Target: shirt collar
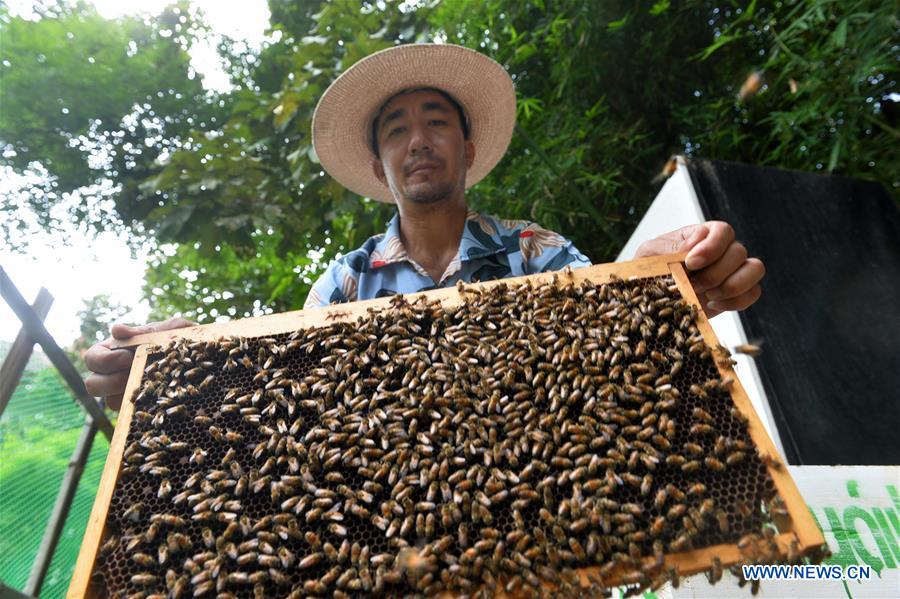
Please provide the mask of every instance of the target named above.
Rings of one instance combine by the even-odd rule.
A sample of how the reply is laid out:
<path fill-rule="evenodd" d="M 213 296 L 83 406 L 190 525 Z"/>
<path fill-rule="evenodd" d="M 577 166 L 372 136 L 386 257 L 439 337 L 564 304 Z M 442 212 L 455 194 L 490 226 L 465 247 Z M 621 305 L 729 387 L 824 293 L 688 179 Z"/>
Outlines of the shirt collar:
<path fill-rule="evenodd" d="M 455 262 L 464 262 L 507 251 L 510 242 L 501 234 L 501 224 L 493 217 L 469 210 Z M 398 213 L 390 220 L 386 232 L 376 244 L 370 256 L 370 268 L 376 269 L 400 262 L 409 262 L 415 267 L 420 268 L 408 255 L 400 237 L 400 218 Z"/>

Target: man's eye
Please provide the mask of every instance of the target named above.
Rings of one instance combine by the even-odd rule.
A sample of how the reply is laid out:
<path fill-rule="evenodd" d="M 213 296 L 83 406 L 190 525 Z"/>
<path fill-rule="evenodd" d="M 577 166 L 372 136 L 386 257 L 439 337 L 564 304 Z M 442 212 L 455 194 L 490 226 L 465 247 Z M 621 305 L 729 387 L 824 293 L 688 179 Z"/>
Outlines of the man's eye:
<path fill-rule="evenodd" d="M 437 119 L 430 121 L 430 125 L 443 126 L 447 124 L 447 121 L 438 119 Z"/>
<path fill-rule="evenodd" d="M 402 132 L 405 128 L 403 127 L 395 127 L 388 132 L 388 137 L 392 137 Z"/>

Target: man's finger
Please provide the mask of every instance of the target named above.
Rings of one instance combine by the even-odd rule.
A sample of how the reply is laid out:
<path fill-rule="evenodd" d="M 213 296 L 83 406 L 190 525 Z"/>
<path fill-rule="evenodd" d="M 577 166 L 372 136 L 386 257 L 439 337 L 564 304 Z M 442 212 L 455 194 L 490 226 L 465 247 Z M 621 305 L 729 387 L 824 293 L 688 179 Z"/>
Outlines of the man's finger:
<path fill-rule="evenodd" d="M 761 295 L 761 287 L 756 285 L 747 292 L 737 297 L 722 300 L 710 301 L 707 305 L 709 309 L 719 312 L 734 310 L 744 310 L 757 301 Z"/>
<path fill-rule="evenodd" d="M 111 326 L 110 331 L 112 338 L 119 340 L 124 340 L 139 334 L 148 333 L 154 331 L 148 325 L 134 326 L 121 323 L 116 323 Z"/>
<path fill-rule="evenodd" d="M 695 290 L 703 291 L 720 286 L 726 279 L 743 265 L 747 259 L 747 252 L 745 246 L 735 241 L 728 247 L 723 255 L 715 262 L 703 269 L 692 274 L 691 280 Z"/>
<path fill-rule="evenodd" d="M 107 397 L 117 395 L 121 395 L 124 391 L 129 374 L 128 369 L 110 374 L 91 374 L 85 381 L 85 386 L 89 394 L 95 397 Z"/>
<path fill-rule="evenodd" d="M 716 287 L 707 291 L 706 295 L 711 300 L 719 300 L 732 298 L 741 296 L 760 282 L 765 274 L 765 268 L 761 260 L 754 258 L 749 258 L 738 269 L 725 279 L 726 280 Z"/>
<path fill-rule="evenodd" d="M 120 410 L 123 397 L 123 394 L 118 394 L 116 395 L 112 395 L 106 396 L 106 405 L 112 410 L 117 412 Z"/>
<path fill-rule="evenodd" d="M 708 234 L 700 242 L 693 246 L 686 258 L 685 263 L 688 270 L 694 271 L 702 269 L 714 263 L 720 258 L 735 239 L 735 232 L 729 224 L 721 221 L 711 221 L 704 224 L 708 227 Z"/>
<path fill-rule="evenodd" d="M 704 239 L 708 233 L 707 227 L 703 224 L 690 225 L 642 243 L 635 254 L 635 258 L 639 258 L 674 253 L 686 252 Z"/>
<path fill-rule="evenodd" d="M 132 351 L 128 349 L 121 349 L 111 350 L 103 344 L 96 344 L 87 350 L 84 356 L 85 365 L 92 372 L 105 375 L 115 373 L 123 370 L 127 371 L 130 370 L 134 355 Z"/>
<path fill-rule="evenodd" d="M 196 323 L 181 317 L 173 317 L 164 321 L 151 323 L 144 325 L 135 326 L 118 323 L 111 326 L 111 334 L 114 339 L 121 340 L 125 340 L 139 334 L 149 333 L 193 326 Z"/>

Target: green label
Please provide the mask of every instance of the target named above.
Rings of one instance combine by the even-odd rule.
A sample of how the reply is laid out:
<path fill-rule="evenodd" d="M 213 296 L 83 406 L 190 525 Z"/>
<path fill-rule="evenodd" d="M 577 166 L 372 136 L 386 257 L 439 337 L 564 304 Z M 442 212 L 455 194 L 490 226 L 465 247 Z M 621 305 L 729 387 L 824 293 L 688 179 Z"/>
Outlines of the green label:
<path fill-rule="evenodd" d="M 834 555 L 826 563 L 840 565 L 845 568 L 849 565 L 867 565 L 880 574 L 883 569 L 896 569 L 900 563 L 900 517 L 900 497 L 894 484 L 885 486 L 893 504 L 889 507 L 864 507 L 854 504 L 846 505 L 842 508 L 829 506 L 821 508 L 827 528 L 822 526 L 823 521 L 818 517 L 814 508 L 810 509 L 818 527 L 823 533 L 830 532 L 834 539 L 829 543 Z M 855 480 L 846 484 L 848 496 L 854 499 L 860 498 L 859 487 Z M 862 541 L 865 536 L 870 537 L 874 543 L 868 545 Z"/>

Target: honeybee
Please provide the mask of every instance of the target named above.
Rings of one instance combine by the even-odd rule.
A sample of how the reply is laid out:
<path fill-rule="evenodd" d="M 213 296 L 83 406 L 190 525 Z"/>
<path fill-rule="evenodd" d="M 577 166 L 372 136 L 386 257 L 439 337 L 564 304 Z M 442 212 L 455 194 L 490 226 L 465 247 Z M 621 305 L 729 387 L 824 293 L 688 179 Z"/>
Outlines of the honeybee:
<path fill-rule="evenodd" d="M 111 535 L 100 547 L 99 552 L 101 556 L 105 556 L 109 554 L 118 546 L 119 542 L 119 537 L 115 535 Z"/>
<path fill-rule="evenodd" d="M 704 453 L 704 450 L 699 444 L 691 442 L 686 442 L 683 446 L 684 451 L 694 457 L 698 457 Z"/>
<path fill-rule="evenodd" d="M 690 537 L 686 534 L 680 534 L 675 540 L 670 543 L 670 551 L 676 553 L 688 550 L 691 546 L 691 542 Z"/>
<path fill-rule="evenodd" d="M 666 518 L 660 516 L 653 520 L 650 527 L 650 531 L 651 535 L 656 536 L 660 536 L 664 532 L 666 525 Z"/>
<path fill-rule="evenodd" d="M 687 494 L 693 496 L 693 495 L 700 496 L 706 494 L 707 488 L 705 484 L 701 483 L 696 483 L 688 489 Z"/>
<path fill-rule="evenodd" d="M 697 436 L 713 434 L 714 430 L 709 424 L 696 424 L 690 427 L 689 434 Z"/>
<path fill-rule="evenodd" d="M 700 506 L 699 513 L 702 518 L 710 518 L 714 515 L 715 501 L 713 498 L 707 498 L 702 501 Z"/>
<path fill-rule="evenodd" d="M 678 454 L 670 454 L 665 460 L 667 465 L 675 467 L 680 467 L 684 468 L 687 461 L 684 457 Z M 693 466 L 689 467 L 693 469 Z M 699 467 L 699 462 L 697 464 Z"/>
<path fill-rule="evenodd" d="M 714 472 L 720 472 L 725 470 L 725 464 L 713 457 L 707 456 L 704 460 L 704 465 L 708 468 Z"/>
<path fill-rule="evenodd" d="M 157 497 L 161 499 L 168 498 L 172 490 L 172 486 L 170 480 L 166 478 L 161 481 L 157 493 Z"/>
<path fill-rule="evenodd" d="M 757 543 L 757 536 L 751 533 L 743 536 L 739 540 L 737 544 L 738 549 L 743 553 L 746 553 L 754 549 Z"/>
<path fill-rule="evenodd" d="M 721 580 L 723 573 L 723 569 L 721 559 L 717 556 L 715 556 L 712 561 L 711 567 L 708 573 L 708 579 L 711 584 L 715 584 Z"/>
<path fill-rule="evenodd" d="M 136 502 L 129 507 L 122 513 L 122 517 L 127 520 L 131 520 L 133 522 L 138 522 L 140 519 L 142 509 L 143 510 L 144 506 L 143 502 Z"/>
<path fill-rule="evenodd" d="M 689 388 L 689 392 L 693 395 L 702 399 L 708 399 L 708 395 L 706 391 L 699 385 L 695 384 L 691 384 Z"/>
<path fill-rule="evenodd" d="M 138 586 L 150 586 L 156 584 L 157 578 L 156 576 L 148 573 L 139 573 L 141 574 L 136 574 L 131 577 L 131 583 Z"/>
<path fill-rule="evenodd" d="M 151 515 L 151 522 L 163 524 L 167 526 L 181 528 L 185 527 L 187 525 L 187 521 L 177 515 L 165 513 L 166 514 L 155 514 Z"/>
<path fill-rule="evenodd" d="M 697 472 L 700 468 L 700 462 L 697 460 L 693 460 L 686 462 L 681 465 L 681 469 L 684 473 L 688 474 Z"/>
<path fill-rule="evenodd" d="M 665 504 L 668 498 L 668 493 L 666 489 L 660 489 L 657 493 L 654 499 L 654 509 L 660 510 Z"/>
<path fill-rule="evenodd" d="M 781 470 L 783 467 L 781 461 L 771 454 L 762 452 L 760 452 L 759 455 L 763 463 L 769 468 L 776 470 Z"/>
<path fill-rule="evenodd" d="M 729 532 L 730 528 L 727 511 L 720 509 L 716 511 L 716 518 L 718 526 L 720 532 L 724 534 Z"/>
<path fill-rule="evenodd" d="M 184 404 L 180 404 L 169 408 L 165 410 L 166 415 L 171 416 L 187 416 L 187 408 Z"/>
<path fill-rule="evenodd" d="M 774 516 L 785 517 L 790 517 L 787 507 L 783 499 L 779 496 L 775 496 L 768 504 L 768 509 L 770 513 Z"/>
<path fill-rule="evenodd" d="M 726 463 L 730 466 L 734 466 L 743 462 L 746 456 L 745 452 L 736 451 L 729 454 L 726 459 Z"/>
<path fill-rule="evenodd" d="M 786 557 L 789 563 L 798 563 L 800 559 L 799 542 L 797 538 L 793 538 L 790 542 Z"/>
<path fill-rule="evenodd" d="M 759 356 L 762 352 L 762 341 L 757 341 L 752 343 L 740 344 L 733 348 L 736 353 L 740 353 L 754 358 Z"/>
<path fill-rule="evenodd" d="M 713 423 L 714 421 L 713 417 L 706 411 L 699 407 L 695 407 L 693 411 L 693 416 L 698 419 L 704 421 L 708 423 Z"/>

